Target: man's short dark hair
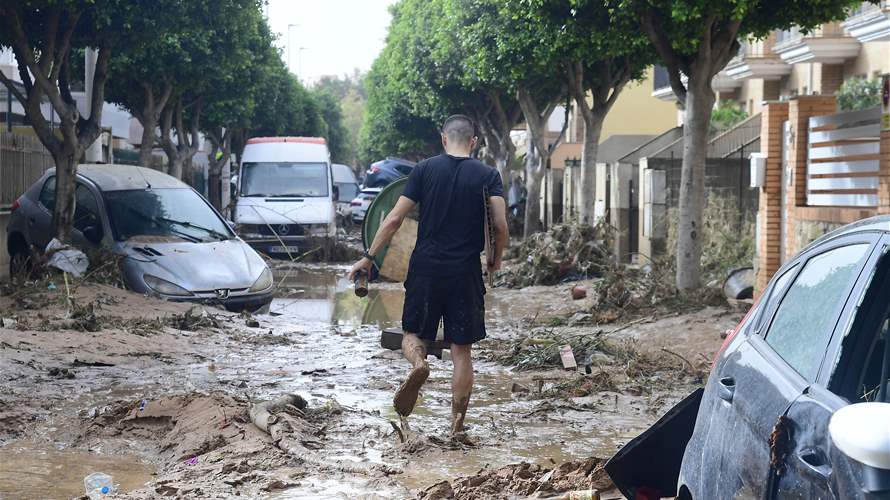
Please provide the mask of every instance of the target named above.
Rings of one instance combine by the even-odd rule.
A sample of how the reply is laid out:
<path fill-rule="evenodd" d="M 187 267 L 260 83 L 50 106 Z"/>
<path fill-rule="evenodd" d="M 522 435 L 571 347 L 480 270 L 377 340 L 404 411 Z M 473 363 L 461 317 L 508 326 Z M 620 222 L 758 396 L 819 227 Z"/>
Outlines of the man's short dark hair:
<path fill-rule="evenodd" d="M 469 144 L 471 139 L 476 136 L 474 123 L 467 115 L 457 114 L 447 118 L 443 124 L 441 132 L 446 135 L 449 141 L 458 144 Z"/>

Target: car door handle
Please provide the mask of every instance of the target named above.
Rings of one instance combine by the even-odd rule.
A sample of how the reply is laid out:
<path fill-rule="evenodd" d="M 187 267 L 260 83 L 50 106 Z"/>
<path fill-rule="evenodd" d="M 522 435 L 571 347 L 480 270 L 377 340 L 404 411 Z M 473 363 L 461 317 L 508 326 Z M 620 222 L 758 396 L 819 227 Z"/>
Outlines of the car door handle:
<path fill-rule="evenodd" d="M 810 449 L 808 450 L 800 450 L 797 454 L 798 461 L 802 464 L 802 472 L 810 476 L 815 479 L 823 481 L 828 481 L 832 468 L 827 464 L 823 453 L 817 450 Z"/>
<path fill-rule="evenodd" d="M 734 378 L 730 377 L 725 377 L 718 380 L 718 396 L 725 401 L 731 403 L 733 400 L 735 389 L 736 387 Z"/>

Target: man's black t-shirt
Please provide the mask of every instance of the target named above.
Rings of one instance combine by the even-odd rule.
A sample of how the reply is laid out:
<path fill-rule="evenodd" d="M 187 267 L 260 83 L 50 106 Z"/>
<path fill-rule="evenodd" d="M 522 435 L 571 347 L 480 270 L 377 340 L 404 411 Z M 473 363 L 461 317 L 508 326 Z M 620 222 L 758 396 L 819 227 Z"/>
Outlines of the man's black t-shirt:
<path fill-rule="evenodd" d="M 423 161 L 416 165 L 408 179 L 402 195 L 420 204 L 420 220 L 416 245 L 412 255 L 409 269 L 411 273 L 429 276 L 444 276 L 481 271 L 480 254 L 484 247 L 483 227 L 485 215 L 483 193 L 483 188 L 487 188 L 489 196 L 503 196 L 502 182 L 498 171 L 474 159 L 457 157 L 443 154 Z"/>

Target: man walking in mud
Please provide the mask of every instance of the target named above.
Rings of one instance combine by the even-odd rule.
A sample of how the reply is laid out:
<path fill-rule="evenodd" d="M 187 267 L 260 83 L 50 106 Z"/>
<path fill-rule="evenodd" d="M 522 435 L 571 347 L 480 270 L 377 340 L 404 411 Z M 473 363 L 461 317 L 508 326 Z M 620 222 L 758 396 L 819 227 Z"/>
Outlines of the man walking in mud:
<path fill-rule="evenodd" d="M 469 157 L 477 142 L 473 121 L 463 115 L 453 115 L 444 122 L 440 133 L 445 153 L 419 162 L 408 178 L 403 194 L 381 225 L 369 249 L 350 271 L 349 278 L 353 279 L 357 272 L 369 272 L 375 255 L 386 247 L 414 206 L 420 203 L 420 219 L 415 249 L 412 254 L 405 286 L 405 300 L 402 321 L 403 332 L 402 352 L 413 368 L 396 393 L 393 402 L 398 415 L 406 417 L 412 413 L 420 390 L 430 373 L 425 342 L 435 340 L 439 325 L 443 320 L 445 341 L 450 343 L 453 363 L 451 433 L 456 438 L 465 438 L 464 423 L 473 383 L 471 345 L 486 337 L 484 321 L 484 286 L 482 278 L 480 254 L 484 246 L 483 226 L 486 215 L 483 193 L 487 193 L 494 232 L 493 257 L 487 265 L 489 274 L 500 268 L 502 255 L 508 239 L 505 203 L 501 178 L 497 170 Z"/>

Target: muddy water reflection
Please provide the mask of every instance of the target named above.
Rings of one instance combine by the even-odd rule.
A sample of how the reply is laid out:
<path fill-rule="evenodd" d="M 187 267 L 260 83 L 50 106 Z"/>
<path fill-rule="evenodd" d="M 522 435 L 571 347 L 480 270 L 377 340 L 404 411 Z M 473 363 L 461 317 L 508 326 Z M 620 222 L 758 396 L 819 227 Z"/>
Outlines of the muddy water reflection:
<path fill-rule="evenodd" d="M 113 456 L 96 454 L 72 449 L 59 450 L 44 444 L 25 442 L 19 442 L 0 448 L 0 498 L 18 499 L 65 499 L 84 495 L 83 478 L 91 473 L 100 471 L 109 474 L 122 492 L 139 488 L 151 479 L 155 468 L 139 461 L 135 457 L 117 455 Z M 1 492 L 9 492 L 11 496 L 7 497 Z"/>
<path fill-rule="evenodd" d="M 279 292 L 271 308 L 271 313 L 310 322 L 328 323 L 336 326 L 357 327 L 363 325 L 375 325 L 383 328 L 399 325 L 404 298 L 403 291 L 391 285 L 371 288 L 368 297 L 362 298 L 355 296 L 351 283 L 344 277 L 347 269 L 333 268 L 306 267 L 297 269 L 280 270 L 275 273 Z"/>
<path fill-rule="evenodd" d="M 297 329 L 298 344 L 264 354 L 263 370 L 252 370 L 252 385 L 275 384 L 275 391 L 288 389 L 320 398 L 332 398 L 364 414 L 351 417 L 343 431 L 349 438 L 330 441 L 326 456 L 346 458 L 362 456 L 371 461 L 381 461 L 380 451 L 365 442 L 380 442 L 379 433 L 368 432 L 370 427 L 388 431 L 387 420 L 397 420 L 391 402 L 393 393 L 406 372 L 407 365 L 400 357 L 379 347 L 379 328 L 399 325 L 404 296 L 401 287 L 390 285 L 372 286 L 368 297 L 361 299 L 355 296 L 349 283 L 341 277 L 346 269 L 304 268 L 278 273 L 281 292 L 272 305 L 270 322 L 276 332 Z M 488 464 L 495 467 L 520 461 L 550 464 L 593 455 L 608 456 L 622 443 L 648 425 L 647 419 L 621 407 L 615 394 L 588 402 L 595 411 L 540 407 L 546 402 L 517 398 L 510 393 L 515 374 L 498 365 L 479 360 L 475 363 L 476 381 L 468 424 L 481 447 L 468 451 L 438 451 L 417 457 L 396 455 L 396 459 L 407 458 L 403 473 L 395 478 L 409 489 L 425 488 L 438 480 L 472 474 Z M 427 435 L 446 435 L 450 416 L 450 385 L 451 363 L 430 358 L 433 371 L 411 420 L 412 429 Z M 494 316 L 503 317 L 499 312 L 511 306 L 499 302 L 496 291 L 486 296 Z M 275 498 L 299 498 L 296 492 L 285 492 Z M 397 438 L 390 436 L 382 441 L 393 442 Z"/>

